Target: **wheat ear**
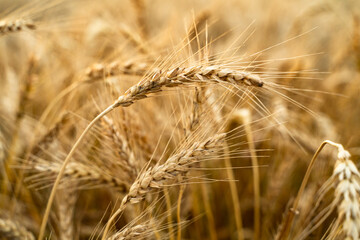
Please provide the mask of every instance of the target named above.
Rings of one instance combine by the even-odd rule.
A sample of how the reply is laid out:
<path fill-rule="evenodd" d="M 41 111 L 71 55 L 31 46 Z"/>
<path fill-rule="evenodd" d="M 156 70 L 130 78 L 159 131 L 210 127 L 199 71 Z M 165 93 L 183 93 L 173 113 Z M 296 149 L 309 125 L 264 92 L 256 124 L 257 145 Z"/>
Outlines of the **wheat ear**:
<path fill-rule="evenodd" d="M 337 178 L 335 190 L 335 201 L 338 207 L 338 219 L 337 223 L 341 226 L 340 227 L 341 234 L 345 235 L 345 239 L 350 240 L 359 240 L 360 236 L 360 174 L 354 163 L 350 160 L 350 156 L 349 152 L 345 150 L 340 144 L 339 147 L 338 158 L 334 166 L 333 176 Z"/>
<path fill-rule="evenodd" d="M 68 187 L 63 189 L 59 193 L 57 197 L 58 208 L 59 220 L 58 225 L 60 230 L 59 232 L 59 236 L 60 240 L 66 240 L 73 239 L 74 237 L 74 229 L 73 220 L 75 207 L 77 199 L 77 193 L 75 189 L 70 186 L 66 186 Z"/>
<path fill-rule="evenodd" d="M 0 218 L 0 235 L 6 239 L 20 240 L 24 239 L 29 240 L 33 240 L 35 239 L 32 233 L 28 231 L 25 227 L 21 226 L 20 224 L 9 219 L 6 219 Z"/>
<path fill-rule="evenodd" d="M 3 35 L 8 33 L 19 32 L 25 29 L 29 30 L 33 30 L 36 29 L 36 26 L 32 21 L 28 20 L 18 19 L 16 20 L 10 21 L 6 21 L 4 20 L 0 22 L 0 34 L 4 34 Z"/>
<path fill-rule="evenodd" d="M 130 188 L 129 192 L 123 199 L 119 208 L 111 217 L 108 221 L 105 228 L 102 239 L 105 239 L 112 223 L 119 214 L 126 208 L 127 204 L 131 203 L 131 204 L 140 202 L 145 196 L 148 193 L 155 189 L 163 188 L 167 185 L 163 183 L 173 180 L 176 180 L 178 175 L 185 175 L 191 168 L 194 163 L 198 162 L 199 157 L 214 151 L 225 139 L 226 134 L 220 134 L 213 137 L 209 138 L 203 142 L 196 142 L 189 148 L 183 150 L 167 159 L 164 164 L 158 164 L 140 174 L 137 179 Z"/>
<path fill-rule="evenodd" d="M 146 225 L 142 224 L 132 227 L 128 227 L 108 238 L 108 240 L 129 240 L 142 239 L 144 233 L 149 230 L 149 227 Z"/>
<path fill-rule="evenodd" d="M 247 72 L 224 69 L 217 67 L 206 67 L 196 66 L 198 67 L 184 68 L 175 68 L 163 73 L 156 74 L 150 79 L 143 81 L 129 89 L 122 95 L 111 105 L 91 121 L 75 143 L 65 159 L 53 186 L 47 205 L 42 222 L 38 239 L 41 240 L 43 237 L 51 206 L 54 199 L 55 193 L 56 190 L 64 173 L 67 164 L 82 140 L 95 123 L 114 109 L 121 106 L 125 107 L 129 106 L 138 100 L 148 97 L 148 95 L 161 91 L 165 87 L 174 87 L 179 85 L 183 85 L 196 82 L 201 83 L 207 83 L 212 82 L 217 83 L 242 84 L 246 86 L 262 87 L 264 83 L 259 76 Z"/>

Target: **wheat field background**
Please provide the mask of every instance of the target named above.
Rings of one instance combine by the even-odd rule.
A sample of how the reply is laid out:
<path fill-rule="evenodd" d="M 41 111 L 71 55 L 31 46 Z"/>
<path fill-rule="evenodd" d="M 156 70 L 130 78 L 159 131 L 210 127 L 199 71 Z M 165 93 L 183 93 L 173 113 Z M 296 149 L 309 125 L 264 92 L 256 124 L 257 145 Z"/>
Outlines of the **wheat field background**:
<path fill-rule="evenodd" d="M 358 169 L 360 158 L 360 1 L 352 0 L 303 1 L 183 0 L 125 0 L 79 1 L 61 0 L 0 0 L 0 239 L 122 239 L 197 239 L 255 239 L 360 239 L 360 174 Z"/>

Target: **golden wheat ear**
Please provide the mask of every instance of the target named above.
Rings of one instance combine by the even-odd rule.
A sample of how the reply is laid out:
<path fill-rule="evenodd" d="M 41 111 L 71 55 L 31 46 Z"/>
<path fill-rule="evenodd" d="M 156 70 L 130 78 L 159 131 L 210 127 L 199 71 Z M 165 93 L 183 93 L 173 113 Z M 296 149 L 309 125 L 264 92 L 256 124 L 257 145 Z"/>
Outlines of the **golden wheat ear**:
<path fill-rule="evenodd" d="M 142 239 L 142 235 L 148 231 L 149 231 L 149 226 L 148 226 L 144 224 L 139 224 L 141 225 L 134 225 L 136 226 L 126 228 L 119 232 L 115 234 L 108 238 L 108 240 L 117 240 L 134 239 Z"/>
<path fill-rule="evenodd" d="M 152 191 L 166 187 L 173 181 L 176 181 L 177 177 L 181 175 L 183 176 L 190 171 L 194 164 L 199 162 L 199 159 L 213 152 L 221 146 L 225 140 L 226 134 L 219 134 L 209 138 L 202 142 L 195 142 L 188 148 L 180 151 L 169 158 L 162 164 L 158 164 L 146 170 L 139 175 L 137 179 L 130 188 L 128 194 L 123 199 L 119 208 L 111 217 L 108 221 L 105 228 L 102 239 L 105 239 L 112 224 L 119 214 L 123 212 L 128 204 L 138 203 L 144 199 L 145 195 Z"/>
<path fill-rule="evenodd" d="M 10 219 L 2 218 L 0 218 L 0 236 L 5 239 L 20 239 L 35 240 L 35 236 L 19 223 Z"/>
<path fill-rule="evenodd" d="M 6 21 L 4 20 L 0 22 L 0 35 L 3 35 L 11 33 L 20 32 L 24 30 L 35 30 L 36 28 L 36 27 L 35 23 L 29 20 L 19 19 L 12 21 Z"/>

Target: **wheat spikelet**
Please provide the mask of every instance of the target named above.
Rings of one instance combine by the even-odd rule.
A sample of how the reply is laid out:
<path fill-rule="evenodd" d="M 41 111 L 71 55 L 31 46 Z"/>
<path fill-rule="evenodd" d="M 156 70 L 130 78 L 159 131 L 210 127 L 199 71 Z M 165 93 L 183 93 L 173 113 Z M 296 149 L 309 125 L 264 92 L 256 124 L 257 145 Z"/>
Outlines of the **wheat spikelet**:
<path fill-rule="evenodd" d="M 27 30 L 32 30 L 36 29 L 36 26 L 32 21 L 20 19 L 18 19 L 16 20 L 10 21 L 6 21 L 4 20 L 0 22 L 0 34 L 4 34 L 3 35 L 8 33 L 19 32 L 26 29 Z"/>
<path fill-rule="evenodd" d="M 141 35 L 143 39 L 147 39 L 146 38 L 148 35 L 148 28 L 146 20 L 146 6 L 144 0 L 132 0 L 131 2 L 133 6 L 136 13 L 136 18 L 137 24 L 140 29 Z"/>
<path fill-rule="evenodd" d="M 32 233 L 30 232 L 24 227 L 18 223 L 9 219 L 6 219 L 0 218 L 0 236 L 5 239 L 20 240 L 25 240 L 23 239 L 29 240 L 33 240 L 35 239 Z"/>

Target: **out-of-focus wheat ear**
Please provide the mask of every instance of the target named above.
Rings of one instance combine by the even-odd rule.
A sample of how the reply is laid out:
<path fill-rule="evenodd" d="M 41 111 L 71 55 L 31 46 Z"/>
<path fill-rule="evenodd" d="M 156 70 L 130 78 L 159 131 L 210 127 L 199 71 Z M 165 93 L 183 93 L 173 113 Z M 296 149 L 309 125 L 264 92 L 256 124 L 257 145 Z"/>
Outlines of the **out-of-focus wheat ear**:
<path fill-rule="evenodd" d="M 142 36 L 131 29 L 127 26 L 125 24 L 118 28 L 119 32 L 135 46 L 139 52 L 140 53 L 146 55 L 151 55 L 152 51 L 150 47 Z"/>
<path fill-rule="evenodd" d="M 109 117 L 105 116 L 102 120 L 102 122 L 105 127 L 106 131 L 106 135 L 111 138 L 117 150 L 117 152 L 120 157 L 121 158 L 116 161 L 117 164 L 121 164 L 121 167 L 127 170 L 130 174 L 131 175 L 135 175 L 137 172 L 135 165 L 136 164 L 135 155 L 126 139 L 122 135 Z"/>
<path fill-rule="evenodd" d="M 29 146 L 27 150 L 24 162 L 25 165 L 29 164 L 30 158 L 38 156 L 43 150 L 48 148 L 54 141 L 58 136 L 63 126 L 68 122 L 69 118 L 69 113 L 64 113 L 58 122 L 53 127 L 34 145 Z M 23 182 L 24 178 L 24 173 L 22 170 L 17 177 L 16 180 L 15 196 L 18 196 L 23 188 L 23 184 L 20 184 Z M 27 187 L 24 191 L 28 191 Z"/>
<path fill-rule="evenodd" d="M 336 179 L 335 186 L 335 193 L 334 200 L 337 206 L 338 212 L 338 218 L 331 231 L 330 236 L 337 237 L 341 237 L 341 239 L 356 240 L 360 240 L 360 174 L 357 168 L 350 158 L 351 157 L 348 151 L 344 150 L 341 145 L 338 154 L 338 158 L 335 164 L 333 175 Z"/>
<path fill-rule="evenodd" d="M 75 206 L 77 199 L 77 193 L 74 187 L 69 185 L 67 185 L 57 193 L 57 197 L 56 199 L 58 210 L 58 217 L 59 239 L 62 240 L 67 240 L 74 239 L 74 216 Z"/>
<path fill-rule="evenodd" d="M 123 64 L 116 61 L 114 62 L 107 64 L 100 63 L 94 64 L 86 69 L 82 80 L 73 83 L 64 89 L 51 101 L 43 112 L 39 119 L 39 123 L 44 123 L 47 118 L 52 111 L 59 103 L 66 96 L 74 91 L 78 88 L 84 85 L 93 83 L 104 79 L 108 77 L 120 75 L 125 75 L 144 76 L 148 71 L 148 64 L 144 63 L 137 63 L 134 61 L 129 61 Z M 158 72 L 157 68 L 152 70 Z"/>
<path fill-rule="evenodd" d="M 139 224 L 141 225 L 136 225 L 132 227 L 128 227 L 106 239 L 111 240 L 129 240 L 144 239 L 144 234 L 149 230 L 149 226 L 148 226 L 144 224 Z"/>
<path fill-rule="evenodd" d="M 75 143 L 65 159 L 53 186 L 47 205 L 42 222 L 38 239 L 42 240 L 48 218 L 50 213 L 50 209 L 55 196 L 55 192 L 60 183 L 61 178 L 65 171 L 66 166 L 70 160 L 75 151 L 91 128 L 104 116 L 113 110 L 118 107 L 127 107 L 131 105 L 136 101 L 146 98 L 152 94 L 160 91 L 166 87 L 173 87 L 196 83 L 201 84 L 217 83 L 255 87 L 263 87 L 264 83 L 260 77 L 260 76 L 247 72 L 228 69 L 223 69 L 218 66 L 205 67 L 195 66 L 196 67 L 184 68 L 175 68 L 163 73 L 154 74 L 151 79 L 148 78 L 135 85 L 130 88 L 111 105 L 93 119 L 85 129 Z"/>
<path fill-rule="evenodd" d="M 158 164 L 142 172 L 130 188 L 128 194 L 124 197 L 118 210 L 111 216 L 106 225 L 102 239 L 106 239 L 107 234 L 113 222 L 117 217 L 126 207 L 129 203 L 132 204 L 141 202 L 146 195 L 156 189 L 160 189 L 165 187 L 172 182 L 177 180 L 179 175 L 185 176 L 198 161 L 203 157 L 213 153 L 221 146 L 225 139 L 226 134 L 219 134 L 209 138 L 202 142 L 195 142 L 188 148 L 180 151 L 169 158 L 162 164 Z"/>
<path fill-rule="evenodd" d="M 7 179 L 11 182 L 16 178 L 12 169 L 8 168 L 12 164 L 16 154 L 16 148 L 18 147 L 19 133 L 21 123 L 25 115 L 26 107 L 29 101 L 31 93 L 33 89 L 34 81 L 34 71 L 37 60 L 34 56 L 31 56 L 28 61 L 28 64 L 26 74 L 24 77 L 24 85 L 23 85 L 20 93 L 20 97 L 19 101 L 18 108 L 14 124 L 14 129 L 12 135 L 11 142 L 8 151 L 8 155 L 5 161 L 4 165 L 5 171 L 7 175 Z M 4 192 L 2 193 L 6 194 L 7 190 L 7 181 L 3 181 Z"/>
<path fill-rule="evenodd" d="M 140 30 L 141 36 L 143 39 L 147 39 L 148 35 L 148 28 L 146 20 L 146 8 L 145 1 L 143 0 L 132 0 L 131 2 L 134 7 L 136 14 L 136 21 L 138 26 Z"/>
<path fill-rule="evenodd" d="M 128 75 L 143 76 L 149 71 L 149 67 L 147 63 L 143 62 L 144 63 L 140 63 L 133 61 L 129 61 L 125 63 L 122 64 L 117 61 L 115 61 L 108 64 L 98 63 L 91 66 L 87 68 L 86 73 L 86 77 L 85 81 L 93 81 L 109 77 L 123 74 L 124 75 Z M 159 70 L 153 69 L 151 70 L 153 71 L 157 71 Z"/>
<path fill-rule="evenodd" d="M 70 115 L 68 111 L 61 116 L 61 117 L 55 124 L 52 128 L 48 130 L 46 134 L 40 139 L 30 151 L 31 155 L 34 156 L 38 155 L 43 149 L 47 149 L 50 144 L 57 138 L 62 128 L 69 120 Z"/>
<path fill-rule="evenodd" d="M 80 188 L 84 185 L 90 187 L 93 185 L 104 185 L 115 189 L 120 192 L 126 192 L 129 188 L 130 183 L 110 174 L 102 168 L 98 166 L 94 165 L 94 166 L 85 164 L 80 162 L 74 161 L 69 164 L 64 173 L 65 178 L 62 184 L 77 184 L 72 188 Z M 47 185 L 49 181 L 52 177 L 58 173 L 61 167 L 61 163 L 48 161 L 39 158 L 35 158 L 29 165 L 32 170 L 38 172 L 25 180 L 27 180 L 31 185 L 32 187 L 36 187 L 40 186 Z"/>
<path fill-rule="evenodd" d="M 18 32 L 26 30 L 35 30 L 36 28 L 36 26 L 32 21 L 28 20 L 20 19 L 16 19 L 18 20 L 4 20 L 0 21 L 0 35 L 3 35 L 11 33 Z"/>
<path fill-rule="evenodd" d="M 23 239 L 30 240 L 35 240 L 34 235 L 23 226 L 19 223 L 10 219 L 0 218 L 0 236 L 5 239 L 20 240 L 25 240 Z"/>

